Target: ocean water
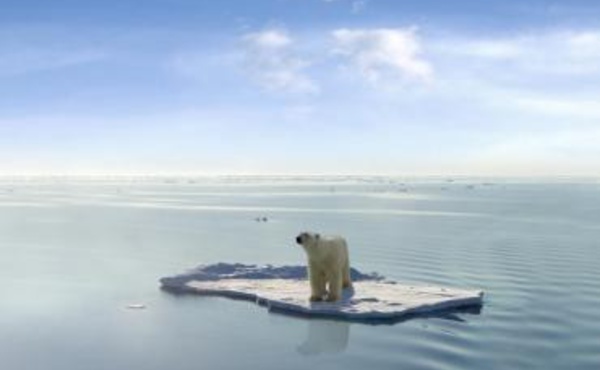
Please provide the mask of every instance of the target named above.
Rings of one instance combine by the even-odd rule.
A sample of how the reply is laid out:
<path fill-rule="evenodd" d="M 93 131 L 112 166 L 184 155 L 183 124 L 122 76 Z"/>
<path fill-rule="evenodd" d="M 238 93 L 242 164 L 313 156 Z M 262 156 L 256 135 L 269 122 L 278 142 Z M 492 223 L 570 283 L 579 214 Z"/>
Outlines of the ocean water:
<path fill-rule="evenodd" d="M 9 178 L 0 179 L 0 356 L 3 370 L 89 369 L 308 369 L 599 369 L 600 358 L 600 183 L 595 181 L 547 181 L 393 178 L 231 178 L 212 179 L 152 178 L 109 179 Z M 305 255 L 292 241 L 302 229 L 341 234 L 349 240 L 352 265 L 365 272 L 376 271 L 391 279 L 408 282 L 483 289 L 486 293 L 482 311 L 414 319 L 390 325 L 371 325 L 322 320 L 309 320 L 271 313 L 249 302 L 212 297 L 177 296 L 159 290 L 158 279 L 204 263 L 225 262 L 302 264 Z M 127 309 L 129 304 L 143 304 L 146 309 Z"/>

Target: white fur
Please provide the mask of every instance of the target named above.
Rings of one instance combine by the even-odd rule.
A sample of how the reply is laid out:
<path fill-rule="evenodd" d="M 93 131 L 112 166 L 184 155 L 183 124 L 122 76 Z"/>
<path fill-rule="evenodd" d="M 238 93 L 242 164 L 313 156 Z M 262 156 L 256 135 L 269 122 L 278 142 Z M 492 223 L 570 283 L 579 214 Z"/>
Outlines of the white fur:
<path fill-rule="evenodd" d="M 308 257 L 308 273 L 311 289 L 310 301 L 319 301 L 325 299 L 329 301 L 336 301 L 340 299 L 343 288 L 348 288 L 352 286 L 350 275 L 349 256 L 346 240 L 342 237 L 338 236 L 321 236 L 315 233 L 308 233 L 306 232 L 299 235 L 296 239 L 297 243 L 302 245 Z"/>

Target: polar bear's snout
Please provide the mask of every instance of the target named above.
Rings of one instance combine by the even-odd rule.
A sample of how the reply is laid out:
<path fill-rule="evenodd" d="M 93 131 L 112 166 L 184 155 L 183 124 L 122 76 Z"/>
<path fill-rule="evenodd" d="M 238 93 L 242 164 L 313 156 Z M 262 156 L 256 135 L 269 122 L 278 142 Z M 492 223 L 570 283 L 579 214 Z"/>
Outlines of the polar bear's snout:
<path fill-rule="evenodd" d="M 311 241 L 313 239 L 318 239 L 318 234 L 313 234 L 306 232 L 301 232 L 296 238 L 296 243 L 304 246 L 305 245 Z"/>
<path fill-rule="evenodd" d="M 316 233 L 305 232 L 301 232 L 295 239 L 296 243 L 301 245 L 305 247 L 310 246 L 317 242 L 320 238 L 320 234 Z"/>

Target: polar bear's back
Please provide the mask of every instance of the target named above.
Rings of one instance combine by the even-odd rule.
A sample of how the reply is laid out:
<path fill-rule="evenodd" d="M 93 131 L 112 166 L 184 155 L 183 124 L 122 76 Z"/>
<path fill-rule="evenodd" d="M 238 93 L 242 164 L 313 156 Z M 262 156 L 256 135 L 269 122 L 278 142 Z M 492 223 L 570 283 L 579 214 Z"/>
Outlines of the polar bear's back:
<path fill-rule="evenodd" d="M 347 264 L 349 259 L 347 243 L 343 237 L 339 236 L 331 235 L 333 236 L 321 236 L 317 244 L 317 251 L 318 256 L 314 256 L 321 262 L 328 261 L 332 259 L 344 262 Z"/>
<path fill-rule="evenodd" d="M 336 247 L 342 247 L 347 248 L 347 243 L 344 237 L 335 235 L 325 235 L 327 236 L 322 236 L 320 239 L 321 242 Z"/>

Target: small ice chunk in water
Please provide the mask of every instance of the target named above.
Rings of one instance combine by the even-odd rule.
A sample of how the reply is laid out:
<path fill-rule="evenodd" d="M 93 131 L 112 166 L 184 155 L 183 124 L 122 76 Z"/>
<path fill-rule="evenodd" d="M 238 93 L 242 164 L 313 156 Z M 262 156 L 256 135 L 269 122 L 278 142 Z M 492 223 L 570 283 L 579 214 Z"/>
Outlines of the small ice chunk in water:
<path fill-rule="evenodd" d="M 131 303 L 126 306 L 127 309 L 136 310 L 146 309 L 146 305 L 141 303 Z"/>

